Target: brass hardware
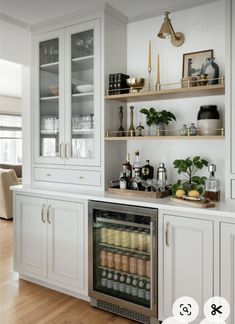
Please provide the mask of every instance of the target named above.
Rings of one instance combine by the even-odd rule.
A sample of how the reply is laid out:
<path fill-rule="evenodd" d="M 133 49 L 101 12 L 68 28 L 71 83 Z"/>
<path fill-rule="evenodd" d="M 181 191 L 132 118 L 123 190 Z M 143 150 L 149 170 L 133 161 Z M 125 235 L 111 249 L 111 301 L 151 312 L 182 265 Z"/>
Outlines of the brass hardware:
<path fill-rule="evenodd" d="M 47 209 L 47 221 L 50 225 L 51 224 L 50 217 L 50 211 L 51 205 L 49 205 Z"/>
<path fill-rule="evenodd" d="M 69 151 L 69 143 L 66 143 L 65 146 L 65 158 L 68 159 L 70 158 Z"/>
<path fill-rule="evenodd" d="M 221 128 L 221 136 L 224 136 L 224 128 Z"/>
<path fill-rule="evenodd" d="M 170 246 L 169 241 L 169 228 L 170 224 L 168 221 L 166 224 L 165 237 L 165 241 L 167 246 L 169 247 Z"/>
<path fill-rule="evenodd" d="M 106 137 L 109 137 L 109 131 L 107 129 L 106 133 Z"/>
<path fill-rule="evenodd" d="M 62 143 L 60 144 L 59 153 L 59 157 L 62 159 L 66 158 L 65 157 L 64 143 Z"/>
<path fill-rule="evenodd" d="M 158 83 L 156 85 L 156 91 L 160 91 L 161 89 L 161 85 L 162 84 Z"/>
<path fill-rule="evenodd" d="M 164 39 L 171 39 L 172 46 L 173 45 L 177 47 L 181 46 L 184 42 L 185 41 L 185 37 L 182 33 L 178 32 L 175 32 L 171 23 L 171 19 L 169 17 L 170 12 L 165 12 L 165 14 L 164 21 L 158 34 L 158 37 Z"/>
<path fill-rule="evenodd" d="M 44 209 L 46 205 L 44 204 L 46 203 L 44 203 L 41 210 L 41 219 L 44 224 L 46 222 L 44 218 Z"/>

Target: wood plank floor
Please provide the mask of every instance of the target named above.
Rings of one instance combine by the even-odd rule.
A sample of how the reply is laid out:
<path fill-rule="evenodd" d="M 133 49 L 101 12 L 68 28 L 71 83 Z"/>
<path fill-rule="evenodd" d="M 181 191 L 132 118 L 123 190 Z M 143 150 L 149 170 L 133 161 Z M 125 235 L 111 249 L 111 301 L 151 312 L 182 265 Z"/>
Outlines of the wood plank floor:
<path fill-rule="evenodd" d="M 101 310 L 91 307 L 89 303 L 77 299 L 55 291 L 18 279 L 17 273 L 13 272 L 12 241 L 12 221 L 0 220 L 0 323 L 5 324 L 90 324 L 133 324 L 134 322 Z"/>

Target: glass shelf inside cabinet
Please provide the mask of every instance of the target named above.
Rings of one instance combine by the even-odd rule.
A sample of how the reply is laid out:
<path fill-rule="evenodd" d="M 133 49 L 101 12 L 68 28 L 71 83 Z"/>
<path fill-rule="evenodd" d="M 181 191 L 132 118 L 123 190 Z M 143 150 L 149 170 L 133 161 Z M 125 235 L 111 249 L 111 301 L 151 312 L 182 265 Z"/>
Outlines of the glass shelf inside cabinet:
<path fill-rule="evenodd" d="M 40 156 L 45 157 L 59 157 L 59 38 L 48 40 L 40 43 L 40 48 L 39 52 L 40 56 L 40 80 L 39 84 L 40 88 L 39 90 L 40 96 Z"/>
<path fill-rule="evenodd" d="M 72 142 L 72 157 L 80 159 L 90 159 L 94 158 L 94 103 L 94 30 L 88 30 L 71 35 L 71 68 L 72 110 L 71 132 Z"/>

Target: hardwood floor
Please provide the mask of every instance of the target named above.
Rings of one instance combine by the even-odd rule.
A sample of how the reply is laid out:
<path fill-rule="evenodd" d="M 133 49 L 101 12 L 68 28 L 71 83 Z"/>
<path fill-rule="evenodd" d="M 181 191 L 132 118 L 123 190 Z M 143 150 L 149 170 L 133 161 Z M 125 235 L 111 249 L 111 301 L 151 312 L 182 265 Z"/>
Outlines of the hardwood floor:
<path fill-rule="evenodd" d="M 77 299 L 55 291 L 18 279 L 17 273 L 13 272 L 13 265 L 12 246 L 13 244 L 12 221 L 0 220 L 0 323 L 3 324 L 87 324 L 133 324 L 134 322 L 101 310 L 91 307 L 89 303 Z"/>

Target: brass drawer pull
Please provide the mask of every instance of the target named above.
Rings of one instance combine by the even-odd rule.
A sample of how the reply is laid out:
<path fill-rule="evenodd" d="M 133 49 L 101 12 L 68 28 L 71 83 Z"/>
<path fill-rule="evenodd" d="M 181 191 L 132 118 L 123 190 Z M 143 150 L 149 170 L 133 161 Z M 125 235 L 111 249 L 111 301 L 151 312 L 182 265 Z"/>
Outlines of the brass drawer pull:
<path fill-rule="evenodd" d="M 46 220 L 44 218 L 44 210 L 46 205 L 44 204 L 46 203 L 44 203 L 41 210 L 41 219 L 43 223 L 46 223 Z"/>

